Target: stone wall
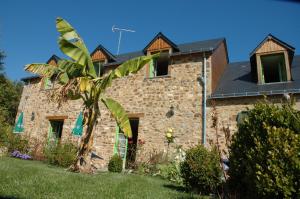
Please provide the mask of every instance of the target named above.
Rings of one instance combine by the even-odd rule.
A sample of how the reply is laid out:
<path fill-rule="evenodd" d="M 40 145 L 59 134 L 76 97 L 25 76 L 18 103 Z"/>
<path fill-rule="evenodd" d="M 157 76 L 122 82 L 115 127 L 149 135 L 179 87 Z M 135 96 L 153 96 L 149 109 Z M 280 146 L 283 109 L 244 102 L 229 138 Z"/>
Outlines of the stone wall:
<path fill-rule="evenodd" d="M 199 82 L 199 77 L 203 72 L 202 62 L 203 62 L 202 54 L 195 54 L 181 56 L 171 57 L 169 75 L 163 77 L 147 78 L 146 70 L 147 66 L 137 73 L 128 77 L 117 79 L 113 82 L 112 86 L 107 90 L 106 95 L 111 97 L 120 102 L 129 114 L 130 117 L 139 117 L 138 139 L 145 141 L 143 148 L 143 154 L 136 158 L 142 160 L 148 159 L 150 153 L 154 151 L 159 152 L 167 150 L 167 145 L 165 137 L 166 130 L 170 127 L 175 130 L 176 139 L 170 150 L 174 150 L 176 146 L 182 145 L 184 149 L 190 148 L 191 146 L 202 143 L 202 86 Z M 71 133 L 78 115 L 82 108 L 82 103 L 80 100 L 74 101 L 69 101 L 58 108 L 56 103 L 49 101 L 48 95 L 48 91 L 41 88 L 41 83 L 38 79 L 26 86 L 25 84 L 19 108 L 19 112 L 24 111 L 24 126 L 25 130 L 24 135 L 36 138 L 45 143 L 47 139 L 50 124 L 48 117 L 57 116 L 67 117 L 64 121 L 62 136 L 62 141 L 71 140 L 76 143 L 80 141 L 79 138 L 73 137 Z M 218 141 L 220 149 L 227 151 L 223 127 L 228 128 L 231 135 L 236 131 L 236 117 L 239 112 L 247 108 L 251 108 L 255 102 L 264 98 L 261 97 L 245 97 L 243 98 L 230 98 L 214 100 L 208 100 L 207 115 L 207 146 L 216 145 Z M 113 154 L 113 147 L 115 142 L 116 122 L 108 111 L 101 104 L 101 116 L 95 129 L 95 133 L 93 151 L 103 159 L 94 159 L 94 166 L 98 168 L 103 168 L 107 166 L 108 161 Z M 212 61 L 210 56 L 207 61 L 207 68 L 208 86 L 207 94 L 211 94 L 211 81 L 212 83 L 211 65 Z M 212 114 L 218 113 L 218 131 L 212 127 Z M 276 103 L 280 102 L 281 96 L 270 98 Z M 170 117 L 167 113 L 170 111 L 170 107 L 174 107 L 174 115 Z M 299 97 L 297 95 L 297 102 L 296 107 L 300 109 Z"/>
<path fill-rule="evenodd" d="M 200 54 L 171 57 L 170 68 L 170 74 L 167 76 L 151 78 L 146 78 L 146 66 L 136 74 L 123 78 L 115 80 L 112 86 L 108 89 L 106 94 L 121 103 L 130 116 L 138 116 L 139 120 L 138 139 L 145 140 L 144 153 L 149 154 L 154 150 L 159 151 L 167 151 L 167 145 L 164 132 L 170 127 L 174 129 L 176 138 L 174 143 L 171 147 L 172 151 L 176 145 L 181 145 L 185 148 L 201 143 L 202 103 L 202 87 L 199 82 L 198 78 L 202 72 L 202 63 L 203 59 Z M 50 124 L 48 118 L 52 116 L 68 116 L 65 120 L 62 135 L 62 140 L 72 139 L 75 142 L 79 142 L 78 138 L 72 137 L 71 132 L 77 117 L 82 108 L 81 101 L 70 101 L 63 105 L 58 109 L 57 104 L 50 101 L 47 94 L 49 91 L 41 89 L 41 82 L 35 82 L 35 83 L 24 86 L 21 102 L 19 108 L 19 112 L 24 110 L 24 121 L 25 135 L 37 138 L 41 141 L 46 141 Z M 96 126 L 93 151 L 103 159 L 95 160 L 94 164 L 98 168 L 106 167 L 108 161 L 113 154 L 113 148 L 115 141 L 116 124 L 110 113 L 101 105 L 101 115 Z M 210 66 L 211 58 L 207 58 L 207 74 L 210 78 Z M 174 115 L 169 118 L 167 114 L 171 107 L 174 107 Z M 34 112 L 34 119 L 30 118 Z M 212 80 L 208 80 L 209 85 Z M 145 157 L 139 156 L 140 159 Z"/>
<path fill-rule="evenodd" d="M 261 97 L 249 97 L 229 98 L 210 100 L 208 100 L 207 117 L 208 121 L 207 126 L 207 142 L 211 145 L 217 146 L 217 141 L 219 142 L 219 146 L 222 151 L 224 151 L 223 155 L 227 155 L 228 150 L 226 146 L 226 141 L 224 132 L 222 128 L 228 128 L 231 136 L 237 131 L 237 127 L 236 118 L 237 114 L 242 111 L 247 110 L 247 108 L 252 108 L 255 103 L 262 101 L 264 101 L 264 97 L 260 96 Z M 271 102 L 279 105 L 283 99 L 282 94 L 277 96 L 270 96 L 266 99 Z M 212 117 L 216 112 L 218 120 L 217 127 L 217 133 L 215 128 L 212 127 Z M 295 95 L 293 96 L 296 100 L 295 108 L 300 110 L 300 95 Z"/>

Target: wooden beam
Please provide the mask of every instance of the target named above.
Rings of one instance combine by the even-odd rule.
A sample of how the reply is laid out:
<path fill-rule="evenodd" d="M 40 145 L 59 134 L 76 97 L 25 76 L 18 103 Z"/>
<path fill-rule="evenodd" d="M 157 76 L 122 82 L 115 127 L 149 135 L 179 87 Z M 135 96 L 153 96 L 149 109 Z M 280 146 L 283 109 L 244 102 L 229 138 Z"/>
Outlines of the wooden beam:
<path fill-rule="evenodd" d="M 128 113 L 127 112 L 128 118 L 137 118 L 144 117 L 144 113 Z"/>
<path fill-rule="evenodd" d="M 68 119 L 68 116 L 64 115 L 60 116 L 46 116 L 46 119 L 51 120 L 63 120 Z"/>
<path fill-rule="evenodd" d="M 286 67 L 287 81 L 291 81 L 291 73 L 289 58 L 287 51 L 284 51 L 285 65 Z"/>

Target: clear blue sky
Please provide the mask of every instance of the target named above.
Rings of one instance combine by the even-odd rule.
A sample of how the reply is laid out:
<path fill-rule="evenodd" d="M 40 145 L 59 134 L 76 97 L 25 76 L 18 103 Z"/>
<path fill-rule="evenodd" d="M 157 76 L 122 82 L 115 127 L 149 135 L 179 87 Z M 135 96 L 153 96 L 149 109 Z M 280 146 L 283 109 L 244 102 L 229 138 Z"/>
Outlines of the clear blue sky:
<path fill-rule="evenodd" d="M 30 75 L 23 70 L 24 65 L 33 62 L 46 62 L 52 54 L 62 55 L 57 45 L 57 33 L 55 27 L 55 17 L 60 16 L 66 19 L 74 26 L 85 41 L 91 53 L 97 45 L 101 44 L 114 54 L 117 50 L 118 34 L 111 31 L 112 25 L 133 29 L 137 32 L 124 34 L 121 46 L 121 53 L 143 49 L 148 42 L 160 31 L 176 43 L 182 43 L 221 37 L 225 37 L 227 41 L 230 62 L 245 60 L 249 59 L 248 55 L 267 34 L 271 33 L 296 48 L 296 54 L 300 54 L 300 4 L 295 1 L 261 0 L 155 0 L 148 1 L 138 0 L 109 0 L 105 1 L 95 0 L 70 0 L 66 1 L 60 0 L 43 1 L 39 0 L 3 0 L 0 5 L 0 49 L 5 51 L 7 57 L 5 61 L 6 73 L 10 79 L 17 80 Z"/>

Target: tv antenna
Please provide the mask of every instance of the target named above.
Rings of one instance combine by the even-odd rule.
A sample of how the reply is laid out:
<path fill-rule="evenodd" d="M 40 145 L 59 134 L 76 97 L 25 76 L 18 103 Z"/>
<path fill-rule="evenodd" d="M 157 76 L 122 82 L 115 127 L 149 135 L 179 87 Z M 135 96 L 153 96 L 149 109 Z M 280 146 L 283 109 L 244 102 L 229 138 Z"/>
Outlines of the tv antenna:
<path fill-rule="evenodd" d="M 122 28 L 117 28 L 114 24 L 112 27 L 112 32 L 116 32 L 119 31 L 119 37 L 118 42 L 117 55 L 119 54 L 121 41 L 122 36 L 122 32 L 135 32 L 135 30 L 126 29 Z"/>

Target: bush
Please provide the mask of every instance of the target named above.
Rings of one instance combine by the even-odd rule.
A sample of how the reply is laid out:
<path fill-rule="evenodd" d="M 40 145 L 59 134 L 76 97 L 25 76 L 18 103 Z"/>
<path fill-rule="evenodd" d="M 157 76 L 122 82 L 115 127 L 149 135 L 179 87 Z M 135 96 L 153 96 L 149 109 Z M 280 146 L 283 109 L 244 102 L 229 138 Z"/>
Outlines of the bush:
<path fill-rule="evenodd" d="M 122 172 L 123 162 L 122 158 L 119 155 L 115 154 L 110 160 L 108 166 L 108 171 L 113 172 L 118 172 L 118 173 Z"/>
<path fill-rule="evenodd" d="M 288 103 L 278 106 L 264 102 L 256 104 L 253 109 L 249 110 L 244 120 L 238 124 L 238 131 L 233 137 L 232 144 L 230 148 L 230 167 L 229 172 L 230 178 L 229 180 L 232 191 L 236 191 L 242 198 L 300 198 L 300 138 L 299 134 L 300 126 L 300 113 L 296 110 Z"/>
<path fill-rule="evenodd" d="M 159 175 L 163 178 L 175 183 L 179 185 L 183 185 L 183 180 L 181 176 L 180 169 L 180 165 L 175 163 L 176 162 L 170 162 L 172 163 L 158 165 L 159 173 Z"/>
<path fill-rule="evenodd" d="M 50 144 L 45 147 L 44 150 L 44 154 L 46 161 L 47 162 L 51 164 L 63 167 L 67 167 L 71 165 L 76 160 L 77 148 L 75 145 L 69 142 L 66 143 Z"/>
<path fill-rule="evenodd" d="M 22 153 L 28 153 L 29 151 L 29 142 L 27 138 L 21 134 L 14 134 L 13 131 L 12 127 L 3 123 L 3 124 L 0 125 L 0 147 L 4 147 L 8 149 L 6 150 L 10 153 L 16 150 Z"/>
<path fill-rule="evenodd" d="M 160 164 L 158 165 L 159 171 L 160 176 L 163 178 L 175 183 L 179 185 L 183 185 L 183 180 L 181 176 L 180 168 L 180 164 L 185 160 L 186 153 L 185 152 L 182 148 L 182 146 L 177 146 L 176 149 L 175 153 L 171 155 L 171 157 L 172 161 L 164 164 Z"/>
<path fill-rule="evenodd" d="M 222 172 L 220 166 L 220 161 L 219 163 L 220 158 L 216 150 L 214 149 L 210 151 L 203 146 L 199 145 L 195 147 L 190 149 L 186 153 L 186 160 L 181 163 L 180 167 L 181 175 L 182 173 L 183 182 L 187 189 L 191 190 L 198 193 L 204 194 L 208 194 L 214 192 L 221 183 L 221 178 Z"/>

